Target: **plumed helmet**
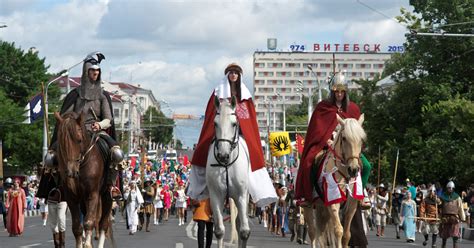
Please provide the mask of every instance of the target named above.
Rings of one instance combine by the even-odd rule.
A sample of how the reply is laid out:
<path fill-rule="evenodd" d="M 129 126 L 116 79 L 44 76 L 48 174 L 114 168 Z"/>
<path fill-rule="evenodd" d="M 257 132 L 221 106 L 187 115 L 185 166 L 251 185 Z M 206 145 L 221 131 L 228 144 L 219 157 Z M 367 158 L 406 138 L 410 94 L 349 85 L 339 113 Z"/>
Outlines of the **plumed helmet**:
<path fill-rule="evenodd" d="M 241 74 L 243 74 L 243 71 L 241 67 L 236 63 L 232 63 L 228 65 L 225 70 L 224 74 L 227 75 L 228 72 L 232 70 L 238 71 Z"/>
<path fill-rule="evenodd" d="M 100 63 L 105 57 L 103 54 L 97 51 L 89 54 L 88 54 L 84 60 L 84 62 L 86 65 L 87 69 L 100 69 Z"/>
<path fill-rule="evenodd" d="M 447 188 L 453 188 L 454 190 L 455 186 L 455 185 L 453 181 L 449 181 L 446 187 Z"/>
<path fill-rule="evenodd" d="M 331 90 L 334 91 L 347 91 L 347 88 L 345 84 L 344 85 L 344 80 L 345 78 L 342 72 L 338 72 L 332 77 L 331 82 Z"/>

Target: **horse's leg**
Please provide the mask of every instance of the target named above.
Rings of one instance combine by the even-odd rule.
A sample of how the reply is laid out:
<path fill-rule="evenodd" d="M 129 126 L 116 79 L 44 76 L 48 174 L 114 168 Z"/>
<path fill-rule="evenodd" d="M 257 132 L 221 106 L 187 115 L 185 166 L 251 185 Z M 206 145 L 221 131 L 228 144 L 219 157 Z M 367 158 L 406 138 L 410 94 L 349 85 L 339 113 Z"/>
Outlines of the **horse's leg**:
<path fill-rule="evenodd" d="M 357 209 L 357 207 L 358 201 L 351 197 L 349 197 L 346 202 L 346 204 L 344 208 L 343 223 L 344 233 L 343 231 L 342 243 L 344 247 L 348 246 L 351 235 L 350 230 L 351 223 L 354 215 Z"/>
<path fill-rule="evenodd" d="M 99 224 L 100 235 L 99 238 L 98 247 L 100 248 L 104 247 L 105 240 L 108 229 L 111 228 L 111 222 L 110 218 L 112 205 L 112 201 L 113 201 L 110 195 L 111 194 L 102 194 L 101 197 L 100 202 L 101 208 L 100 210 L 101 216 Z"/>
<path fill-rule="evenodd" d="M 67 202 L 71 213 L 72 223 L 72 230 L 75 237 L 76 243 L 76 248 L 82 248 L 83 242 L 82 237 L 83 229 L 81 224 L 79 203 L 72 201 L 68 200 Z"/>
<path fill-rule="evenodd" d="M 229 200 L 230 211 L 231 225 L 231 238 L 230 243 L 237 243 L 238 241 L 238 233 L 240 225 L 238 222 L 237 217 L 237 210 L 235 202 L 231 197 Z"/>
<path fill-rule="evenodd" d="M 342 242 L 343 228 L 340 221 L 339 214 L 340 204 L 336 204 L 329 205 L 330 210 L 329 211 L 330 218 L 331 218 L 334 229 L 335 242 L 333 245 L 338 248 L 342 248 Z"/>
<path fill-rule="evenodd" d="M 221 195 L 217 192 L 216 192 L 210 188 L 209 189 L 209 195 L 210 195 L 214 196 L 210 198 L 212 208 L 213 212 L 214 224 L 214 233 L 216 237 L 218 245 L 219 248 L 224 248 L 224 244 L 223 240 L 225 232 L 225 228 L 224 226 L 222 213 L 223 209 L 223 197 L 218 197 Z"/>
<path fill-rule="evenodd" d="M 235 203 L 238 210 L 239 226 L 239 247 L 244 248 L 246 247 L 248 238 L 249 238 L 250 234 L 250 230 L 247 212 L 248 214 L 248 205 L 249 197 L 248 192 L 245 191 L 245 193 L 239 197 Z"/>
<path fill-rule="evenodd" d="M 308 230 L 308 234 L 310 241 L 311 246 L 312 248 L 316 248 L 316 234 L 315 219 L 315 215 L 313 210 L 311 206 L 309 207 L 303 207 L 304 211 L 303 209 L 304 221 L 306 222 Z"/>
<path fill-rule="evenodd" d="M 315 214 L 315 231 L 316 243 L 321 247 L 326 247 L 328 242 L 328 238 L 327 232 L 330 220 L 329 209 L 325 207 L 322 201 L 317 201 L 315 205 L 315 210 L 313 210 Z"/>
<path fill-rule="evenodd" d="M 86 207 L 87 211 L 86 215 L 84 219 L 85 239 L 85 245 L 84 243 L 85 248 L 92 248 L 92 230 L 97 220 L 97 210 L 98 206 L 99 194 L 98 192 L 91 192 L 89 196 L 86 200 Z"/>

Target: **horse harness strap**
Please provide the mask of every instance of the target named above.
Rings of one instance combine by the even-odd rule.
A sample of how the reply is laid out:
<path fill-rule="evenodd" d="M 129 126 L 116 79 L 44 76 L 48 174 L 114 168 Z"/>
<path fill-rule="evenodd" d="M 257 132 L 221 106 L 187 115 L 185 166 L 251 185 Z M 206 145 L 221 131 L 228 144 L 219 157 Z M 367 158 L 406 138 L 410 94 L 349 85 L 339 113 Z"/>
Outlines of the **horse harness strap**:
<path fill-rule="evenodd" d="M 80 157 L 77 161 L 81 167 L 82 163 L 83 165 L 84 160 L 87 155 L 93 148 L 96 144 L 100 137 L 97 133 L 93 133 L 90 144 L 89 143 L 89 147 L 84 153 L 80 152 L 82 153 Z"/>
<path fill-rule="evenodd" d="M 213 151 L 214 157 L 217 162 L 217 164 L 210 164 L 210 166 L 215 167 L 223 167 L 225 168 L 226 178 L 226 201 L 228 201 L 229 197 L 229 177 L 228 168 L 234 164 L 239 157 L 240 153 L 240 149 L 237 149 L 237 154 L 234 159 L 230 162 L 224 163 L 220 161 L 217 155 L 217 147 L 220 141 L 221 142 L 227 142 L 231 144 L 230 155 L 236 149 L 234 148 L 238 148 L 239 142 L 239 130 L 240 128 L 238 122 L 235 128 L 233 140 L 232 141 L 227 139 L 218 139 L 214 138 L 212 142 L 213 144 L 214 142 L 214 147 Z"/>

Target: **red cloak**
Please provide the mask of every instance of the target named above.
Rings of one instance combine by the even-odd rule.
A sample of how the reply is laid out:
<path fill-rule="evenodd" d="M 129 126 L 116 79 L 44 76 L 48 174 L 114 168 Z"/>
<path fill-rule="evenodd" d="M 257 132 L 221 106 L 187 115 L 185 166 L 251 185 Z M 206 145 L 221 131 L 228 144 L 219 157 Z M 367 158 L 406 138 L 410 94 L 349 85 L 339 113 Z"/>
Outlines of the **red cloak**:
<path fill-rule="evenodd" d="M 248 147 L 252 171 L 255 171 L 265 166 L 265 165 L 257 121 L 255 107 L 251 98 L 242 100 L 238 104 L 240 105 L 236 111 L 243 111 L 243 115 L 237 114 L 237 115 L 242 133 Z M 215 133 L 214 122 L 216 110 L 215 111 L 214 100 L 215 94 L 213 92 L 208 102 L 205 114 L 205 118 L 199 139 L 199 140 L 194 152 L 191 164 L 202 167 L 206 167 L 209 149 Z M 242 115 L 246 118 L 241 118 Z"/>
<path fill-rule="evenodd" d="M 361 114 L 359 108 L 355 103 L 350 102 L 345 113 L 345 111 L 338 112 L 338 107 L 327 101 L 322 101 L 316 106 L 309 124 L 305 139 L 305 143 L 303 153 L 301 157 L 300 163 L 297 176 L 297 180 L 295 186 L 295 198 L 303 198 L 306 200 L 312 200 L 313 185 L 312 185 L 310 177 L 311 173 L 311 166 L 313 165 L 315 157 L 324 147 L 327 143 L 327 140 L 330 138 L 338 123 L 336 113 L 342 118 L 352 118 L 359 119 Z"/>

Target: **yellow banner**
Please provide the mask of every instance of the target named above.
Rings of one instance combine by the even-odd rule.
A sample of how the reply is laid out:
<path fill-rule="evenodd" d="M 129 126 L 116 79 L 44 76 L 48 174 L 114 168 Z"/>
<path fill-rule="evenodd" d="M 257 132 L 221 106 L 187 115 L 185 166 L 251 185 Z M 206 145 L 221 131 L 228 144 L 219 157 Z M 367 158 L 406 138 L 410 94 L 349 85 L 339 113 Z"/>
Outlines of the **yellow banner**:
<path fill-rule="evenodd" d="M 271 132 L 270 135 L 269 140 L 270 148 L 272 156 L 281 156 L 292 153 L 291 152 L 291 143 L 288 132 Z"/>

